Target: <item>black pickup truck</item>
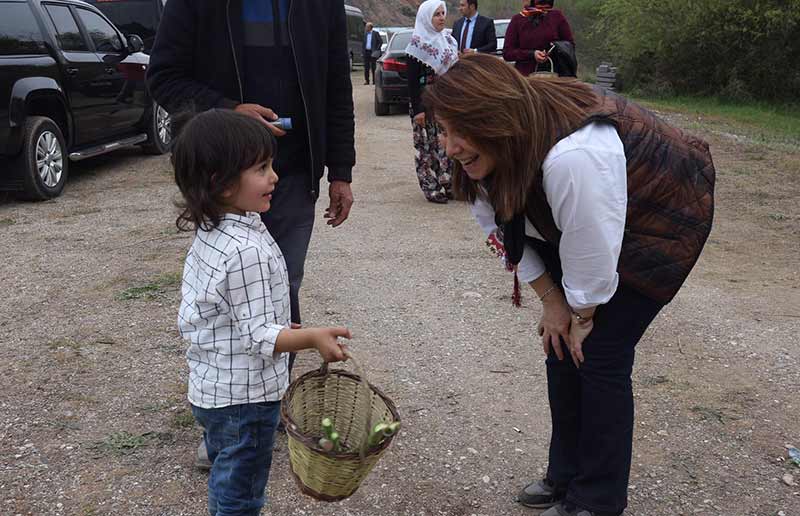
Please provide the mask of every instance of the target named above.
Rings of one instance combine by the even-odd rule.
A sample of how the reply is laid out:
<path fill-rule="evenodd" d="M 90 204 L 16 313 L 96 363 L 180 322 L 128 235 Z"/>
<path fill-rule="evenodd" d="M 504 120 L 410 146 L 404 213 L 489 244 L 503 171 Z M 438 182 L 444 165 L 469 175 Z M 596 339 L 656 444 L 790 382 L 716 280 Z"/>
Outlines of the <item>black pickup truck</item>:
<path fill-rule="evenodd" d="M 151 100 L 146 91 L 144 79 L 149 60 L 141 51 L 143 43 L 139 35 L 123 35 L 97 8 L 78 0 L 0 0 L 0 189 L 16 191 L 24 198 L 39 200 L 58 196 L 63 190 L 68 174 L 69 163 L 131 145 L 141 145 L 147 153 L 161 154 L 167 152 L 171 141 L 169 114 Z"/>

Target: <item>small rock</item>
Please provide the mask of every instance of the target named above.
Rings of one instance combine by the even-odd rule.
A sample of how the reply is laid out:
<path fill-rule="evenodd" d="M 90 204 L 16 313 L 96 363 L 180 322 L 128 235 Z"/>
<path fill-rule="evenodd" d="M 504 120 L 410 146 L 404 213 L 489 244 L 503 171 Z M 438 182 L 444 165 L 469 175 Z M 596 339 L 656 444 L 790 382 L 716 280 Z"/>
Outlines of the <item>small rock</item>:
<path fill-rule="evenodd" d="M 486 475 L 482 477 L 483 482 L 488 484 L 490 481 L 490 477 L 487 475 Z"/>
<path fill-rule="evenodd" d="M 464 292 L 462 295 L 463 298 L 482 298 L 481 294 L 477 292 L 467 291 L 469 292 Z"/>
<path fill-rule="evenodd" d="M 787 473 L 783 475 L 782 479 L 785 484 L 789 486 L 795 486 L 799 485 L 795 482 L 793 475 L 789 473 Z"/>
<path fill-rule="evenodd" d="M 475 449 L 470 447 L 466 449 L 468 450 L 467 451 L 472 454 L 476 454 L 479 452 Z"/>

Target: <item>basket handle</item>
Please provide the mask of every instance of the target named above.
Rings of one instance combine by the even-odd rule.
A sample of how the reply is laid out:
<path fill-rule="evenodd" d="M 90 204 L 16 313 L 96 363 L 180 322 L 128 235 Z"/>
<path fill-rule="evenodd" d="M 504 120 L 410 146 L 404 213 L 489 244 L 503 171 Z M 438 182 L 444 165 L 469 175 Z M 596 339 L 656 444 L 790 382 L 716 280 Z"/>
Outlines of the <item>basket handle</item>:
<path fill-rule="evenodd" d="M 361 388 L 364 392 L 364 398 L 365 402 L 364 407 L 366 425 L 364 437 L 359 453 L 360 459 L 363 461 L 366 455 L 369 439 L 370 432 L 372 428 L 370 404 L 371 406 L 371 394 L 367 380 L 359 361 L 355 359 L 352 353 L 349 349 L 345 349 L 344 352 L 346 359 L 352 362 L 360 379 Z M 324 361 L 320 368 L 320 372 L 327 375 L 329 371 L 328 363 Z"/>

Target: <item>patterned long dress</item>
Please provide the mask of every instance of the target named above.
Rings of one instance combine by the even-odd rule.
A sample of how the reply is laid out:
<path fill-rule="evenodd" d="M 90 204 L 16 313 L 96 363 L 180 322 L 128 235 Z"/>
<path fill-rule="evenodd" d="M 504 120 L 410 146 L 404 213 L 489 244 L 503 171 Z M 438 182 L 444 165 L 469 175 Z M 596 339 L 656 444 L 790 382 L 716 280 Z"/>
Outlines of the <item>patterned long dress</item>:
<path fill-rule="evenodd" d="M 424 111 L 421 102 L 421 93 L 426 84 L 432 83 L 435 79 L 435 75 L 432 69 L 409 56 L 408 63 L 409 110 L 413 132 L 413 139 L 414 147 L 417 153 L 415 160 L 416 172 L 421 189 L 426 199 L 432 202 L 445 203 L 452 197 L 451 188 L 452 162 L 446 155 L 444 147 L 439 143 L 439 128 L 436 122 L 427 118 L 424 127 L 414 123 L 413 119 L 415 115 Z"/>

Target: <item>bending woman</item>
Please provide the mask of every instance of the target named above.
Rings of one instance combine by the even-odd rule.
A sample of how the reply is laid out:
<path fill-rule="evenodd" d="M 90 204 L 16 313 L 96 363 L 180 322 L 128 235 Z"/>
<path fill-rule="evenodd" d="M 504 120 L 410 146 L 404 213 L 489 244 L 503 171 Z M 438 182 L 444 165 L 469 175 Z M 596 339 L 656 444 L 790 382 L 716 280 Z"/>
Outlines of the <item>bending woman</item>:
<path fill-rule="evenodd" d="M 543 313 L 538 329 L 545 354 L 552 425 L 547 476 L 525 487 L 517 499 L 526 506 L 549 509 L 542 516 L 577 515 L 581 516 L 618 515 L 626 508 L 634 418 L 631 378 L 636 344 L 663 306 L 673 298 L 697 261 L 712 226 L 715 169 L 706 143 L 664 123 L 650 112 L 624 99 L 574 80 L 526 78 L 491 56 L 471 55 L 463 58 L 425 92 L 424 101 L 441 126 L 446 153 L 454 160 L 454 195 L 470 202 L 476 218 L 487 234 L 494 232 L 505 247 L 506 259 L 515 266 L 520 280 L 528 282 L 542 301 Z"/>

